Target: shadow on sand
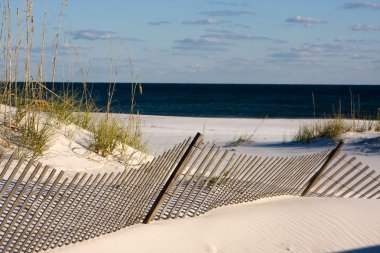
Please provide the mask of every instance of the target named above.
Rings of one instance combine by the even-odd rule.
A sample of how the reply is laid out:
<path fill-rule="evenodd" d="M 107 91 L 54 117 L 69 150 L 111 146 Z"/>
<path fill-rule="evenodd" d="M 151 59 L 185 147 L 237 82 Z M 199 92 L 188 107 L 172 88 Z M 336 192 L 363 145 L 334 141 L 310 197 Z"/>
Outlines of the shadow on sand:
<path fill-rule="evenodd" d="M 369 155 L 374 154 L 379 154 L 380 152 L 380 137 L 374 137 L 372 138 L 367 138 L 361 139 L 357 141 L 353 142 L 348 145 L 347 149 L 351 149 L 351 151 L 361 152 Z"/>
<path fill-rule="evenodd" d="M 373 246 L 362 248 L 352 249 L 350 250 L 338 251 L 335 253 L 379 253 L 380 251 L 380 245 L 375 245 L 377 246 Z"/>
<path fill-rule="evenodd" d="M 338 141 L 333 141 L 326 138 L 323 138 L 316 141 L 307 144 L 299 142 L 287 141 L 289 142 L 277 142 L 257 143 L 253 141 L 243 143 L 238 145 L 238 147 L 273 148 L 279 148 L 302 149 L 307 149 L 309 150 L 323 148 L 333 148 L 337 145 Z M 380 155 L 380 137 L 370 137 L 368 138 L 361 138 L 358 140 L 346 143 L 345 144 L 343 150 L 345 151 L 349 151 L 353 153 L 360 153 L 364 155 Z"/>

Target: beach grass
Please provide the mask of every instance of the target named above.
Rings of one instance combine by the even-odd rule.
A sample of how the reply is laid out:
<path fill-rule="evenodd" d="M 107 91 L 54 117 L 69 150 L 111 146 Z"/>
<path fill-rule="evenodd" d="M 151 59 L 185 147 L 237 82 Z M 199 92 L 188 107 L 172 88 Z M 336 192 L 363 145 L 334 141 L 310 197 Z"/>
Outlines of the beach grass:
<path fill-rule="evenodd" d="M 300 125 L 299 129 L 293 138 L 293 142 L 294 141 L 305 143 L 310 143 L 315 140 L 322 138 L 327 138 L 333 140 L 338 140 L 341 134 L 348 132 L 350 128 L 348 124 L 341 118 L 335 118 L 331 119 L 321 120 L 314 123 Z"/>
<path fill-rule="evenodd" d="M 60 60 L 59 55 L 62 19 L 68 1 L 62 1 L 57 30 L 54 41 L 52 62 L 45 62 L 46 9 L 45 13 L 43 27 L 35 27 L 33 13 L 33 1 L 26 1 L 16 10 L 11 9 L 10 1 L 5 1 L 3 7 L 3 21 L 1 27 L 0 47 L 2 50 L 4 79 L 0 84 L 0 103 L 2 114 L 0 121 L 0 138 L 1 144 L 7 147 L 35 157 L 42 155 L 48 148 L 52 137 L 60 126 L 73 124 L 91 132 L 93 137 L 92 146 L 97 153 L 104 155 L 112 153 L 119 143 L 132 146 L 136 148 L 145 148 L 142 139 L 139 120 L 133 109 L 135 104 L 134 95 L 137 86 L 142 89 L 138 82 L 132 82 L 131 87 L 132 92 L 130 118 L 126 124 L 122 124 L 111 119 L 109 115 L 111 111 L 113 93 L 115 92 L 115 77 L 111 75 L 107 101 L 105 105 L 106 109 L 106 118 L 99 121 L 94 118 L 94 112 L 100 111 L 94 102 L 92 95 L 87 89 L 87 80 L 84 76 L 81 92 L 74 89 L 72 83 L 62 83 L 62 87 L 58 90 L 55 84 L 57 77 L 57 66 Z M 40 60 L 36 73 L 32 73 L 31 69 L 32 49 L 35 29 L 41 29 L 42 33 L 41 37 Z M 50 80 L 46 80 L 45 67 L 49 63 L 52 67 L 52 75 Z M 16 32 L 12 28 L 12 23 L 17 23 Z M 111 73 L 118 66 L 110 65 Z M 47 81 L 53 84 L 51 88 L 46 87 Z M 18 15 L 13 16 L 13 10 Z M 82 69 L 80 73 L 87 73 Z"/>
<path fill-rule="evenodd" d="M 306 143 L 310 143 L 317 140 L 322 138 L 326 138 L 331 140 L 336 141 L 340 139 L 341 135 L 347 132 L 355 132 L 359 133 L 373 130 L 377 131 L 378 128 L 380 128 L 379 123 L 379 115 L 377 121 L 372 119 L 370 116 L 360 113 L 360 97 L 358 94 L 357 102 L 355 105 L 355 98 L 350 87 L 350 109 L 349 116 L 345 116 L 342 112 L 341 102 L 339 99 L 339 107 L 337 113 L 333 106 L 333 116 L 330 118 L 316 120 L 315 122 L 306 124 L 300 124 L 300 125 L 296 133 L 293 137 L 293 141 L 297 142 Z M 314 95 L 312 92 L 312 99 L 314 114 L 315 116 L 315 102 Z"/>
<path fill-rule="evenodd" d="M 367 131 L 376 130 L 379 123 L 374 121 L 370 119 L 366 120 L 358 119 L 348 119 L 341 116 L 337 116 L 330 119 L 323 119 L 317 120 L 312 123 L 305 123 L 300 125 L 296 133 L 293 137 L 293 141 L 297 142 L 306 143 L 310 143 L 318 140 L 322 138 L 326 138 L 335 141 L 339 140 L 342 134 L 349 132 L 355 132 L 359 133 Z"/>
<path fill-rule="evenodd" d="M 226 145 L 226 147 L 236 147 L 244 143 L 251 141 L 252 137 L 253 139 L 254 134 L 249 134 L 251 135 L 243 135 L 236 137 L 231 141 L 233 142 L 231 142 Z"/>

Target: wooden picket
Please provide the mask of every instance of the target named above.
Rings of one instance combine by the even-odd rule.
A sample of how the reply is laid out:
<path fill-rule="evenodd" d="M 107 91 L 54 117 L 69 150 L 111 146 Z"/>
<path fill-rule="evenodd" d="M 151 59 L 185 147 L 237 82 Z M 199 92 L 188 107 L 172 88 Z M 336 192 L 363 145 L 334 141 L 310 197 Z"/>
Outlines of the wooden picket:
<path fill-rule="evenodd" d="M 380 175 L 354 158 L 339 154 L 339 149 L 296 157 L 262 157 L 237 154 L 208 143 L 203 143 L 202 136 L 198 133 L 194 140 L 190 138 L 138 168 L 131 168 L 122 172 L 98 174 L 77 173 L 73 176 L 66 176 L 64 172 L 49 168 L 32 160 L 28 161 L 24 159 L 17 160 L 15 154 L 7 158 L 0 156 L 0 252 L 38 252 L 78 242 L 113 232 L 128 226 L 139 223 L 148 223 L 152 220 L 179 218 L 199 215 L 219 206 L 240 203 L 273 196 L 292 195 L 322 197 L 380 198 Z"/>

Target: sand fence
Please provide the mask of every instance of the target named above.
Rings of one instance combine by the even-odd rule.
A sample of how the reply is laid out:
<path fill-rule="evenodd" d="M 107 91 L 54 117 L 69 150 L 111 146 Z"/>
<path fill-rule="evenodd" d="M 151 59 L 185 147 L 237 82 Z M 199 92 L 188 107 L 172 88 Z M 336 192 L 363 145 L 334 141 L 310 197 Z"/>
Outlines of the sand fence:
<path fill-rule="evenodd" d="M 78 173 L 73 176 L 66 176 L 65 172 L 46 167 L 32 160 L 28 161 L 22 159 L 17 161 L 14 154 L 6 159 L 0 158 L 0 252 L 37 252 L 79 242 L 121 229 L 139 223 L 148 223 L 154 220 L 179 218 L 199 215 L 219 206 L 241 203 L 268 197 L 284 195 L 362 198 L 380 198 L 380 175 L 352 157 L 340 153 L 342 142 L 334 149 L 297 157 L 260 157 L 234 153 L 204 142 L 201 135 L 197 134 L 194 138 L 190 138 L 138 168 L 127 169 L 119 173 L 90 174 Z"/>

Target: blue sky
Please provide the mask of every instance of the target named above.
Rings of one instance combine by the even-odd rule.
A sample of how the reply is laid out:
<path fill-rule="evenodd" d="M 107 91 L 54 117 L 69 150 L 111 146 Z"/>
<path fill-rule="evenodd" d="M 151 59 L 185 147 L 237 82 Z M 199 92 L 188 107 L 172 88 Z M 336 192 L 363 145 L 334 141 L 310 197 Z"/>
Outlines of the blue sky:
<path fill-rule="evenodd" d="M 83 0 L 70 0 L 65 8 L 60 39 L 59 62 L 57 79 L 79 81 L 86 76 L 88 81 L 129 81 L 137 79 L 142 82 L 246 83 L 297 83 L 380 84 L 380 1 L 318 0 L 248 0 L 244 1 L 220 0 L 148 0 L 132 1 L 110 0 L 105 1 Z M 45 80 L 49 80 L 54 38 L 57 32 L 58 18 L 62 2 L 55 0 L 35 1 L 33 11 L 36 21 L 34 37 L 35 54 L 33 60 L 38 61 L 38 48 L 42 25 L 44 9 L 47 9 L 46 66 Z"/>

